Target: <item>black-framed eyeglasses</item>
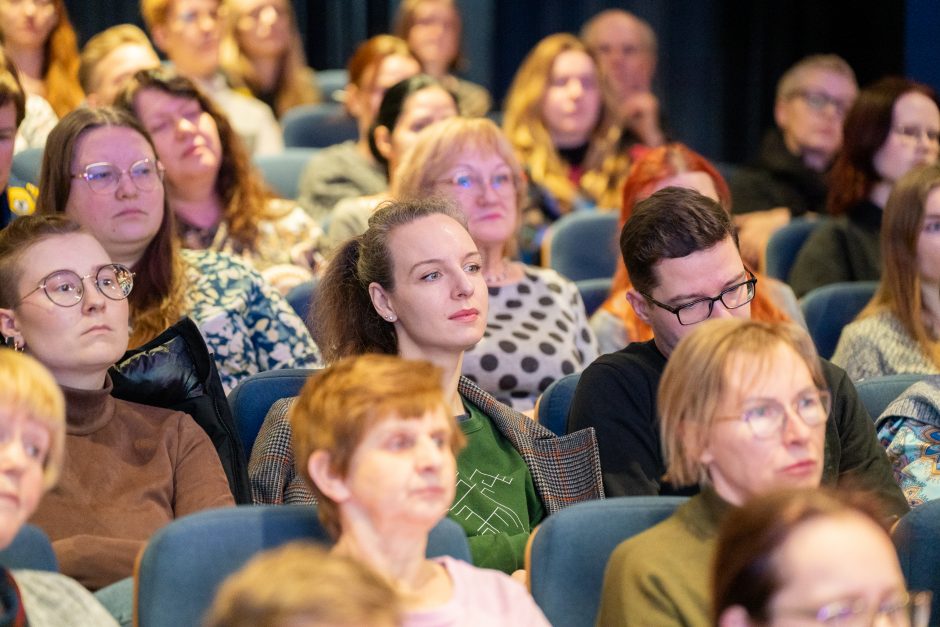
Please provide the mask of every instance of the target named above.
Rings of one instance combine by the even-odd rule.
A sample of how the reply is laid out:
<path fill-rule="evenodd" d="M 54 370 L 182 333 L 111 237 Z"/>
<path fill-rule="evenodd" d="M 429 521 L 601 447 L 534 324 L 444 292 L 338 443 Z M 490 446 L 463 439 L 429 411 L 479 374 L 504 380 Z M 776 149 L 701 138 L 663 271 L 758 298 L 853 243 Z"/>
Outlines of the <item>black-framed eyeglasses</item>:
<path fill-rule="evenodd" d="M 655 305 L 677 316 L 679 323 L 685 326 L 699 323 L 707 319 L 711 316 L 715 302 L 720 300 L 726 309 L 735 309 L 743 306 L 752 301 L 755 295 L 757 279 L 750 271 L 746 271 L 747 280 L 727 288 L 714 297 L 704 297 L 680 306 L 673 306 L 658 301 L 649 295 L 641 292 L 642 296 Z"/>
<path fill-rule="evenodd" d="M 798 90 L 792 93 L 791 97 L 799 97 L 811 108 L 816 111 L 820 111 L 824 110 L 826 106 L 831 104 L 839 116 L 844 116 L 852 103 L 846 102 L 821 91 L 802 90 Z"/>
<path fill-rule="evenodd" d="M 878 624 L 889 625 L 893 627 L 927 627 L 930 621 L 932 593 L 928 591 L 907 593 L 898 600 L 883 603 L 876 607 L 871 607 L 869 603 L 863 599 L 835 601 L 818 608 L 778 608 L 772 612 L 776 615 L 788 615 L 813 620 L 821 624 L 843 627 L 869 627 Z"/>
<path fill-rule="evenodd" d="M 84 287 L 84 280 L 94 276 L 94 284 L 100 293 L 111 300 L 119 301 L 127 298 L 132 291 L 134 274 L 125 266 L 120 264 L 108 264 L 99 268 L 95 275 L 90 275 L 81 276 L 70 270 L 58 270 L 44 277 L 38 286 L 19 299 L 18 304 L 37 291 L 42 290 L 52 303 L 62 307 L 71 307 L 77 305 L 83 298 L 85 292 Z"/>
<path fill-rule="evenodd" d="M 777 437 L 781 433 L 788 418 L 786 407 L 776 399 L 754 399 L 746 403 L 739 414 L 716 418 L 722 421 L 740 420 L 747 423 L 756 438 L 767 439 Z M 828 418 L 831 406 L 831 395 L 828 390 L 812 389 L 799 394 L 791 403 L 793 410 L 807 426 L 814 427 L 825 423 Z"/>
<path fill-rule="evenodd" d="M 73 179 L 84 179 L 91 190 L 96 193 L 105 194 L 113 192 L 118 188 L 122 176 L 126 173 L 138 190 L 146 192 L 153 191 L 162 181 L 164 173 L 164 166 L 158 161 L 146 158 L 135 162 L 125 170 L 118 168 L 115 164 L 108 162 L 93 163 L 85 166 L 82 172 L 71 175 Z"/>

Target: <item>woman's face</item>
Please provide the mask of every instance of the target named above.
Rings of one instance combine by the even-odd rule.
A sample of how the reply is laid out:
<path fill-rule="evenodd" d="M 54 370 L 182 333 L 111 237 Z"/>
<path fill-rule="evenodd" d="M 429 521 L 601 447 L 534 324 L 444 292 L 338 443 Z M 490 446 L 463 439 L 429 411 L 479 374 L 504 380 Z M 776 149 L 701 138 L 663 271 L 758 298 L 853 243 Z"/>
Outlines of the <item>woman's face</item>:
<path fill-rule="evenodd" d="M 390 293 L 374 282 L 368 287 L 377 312 L 384 318 L 392 317 L 398 341 L 399 355 L 411 359 L 426 359 L 436 363 L 453 358 L 474 345 L 481 339 L 486 325 L 488 297 L 481 271 L 481 256 L 469 234 L 463 226 L 448 216 L 437 214 L 421 218 L 395 229 L 389 237 L 389 248 L 392 252 L 394 288 Z"/>
<path fill-rule="evenodd" d="M 43 493 L 44 479 L 44 464 L 51 447 L 51 434 L 46 426 L 21 409 L 4 403 L 0 408 L 0 548 L 6 548 L 12 541 L 19 530 L 35 510 Z"/>
<path fill-rule="evenodd" d="M 929 192 L 926 201 L 923 222 L 920 233 L 917 239 L 917 260 L 920 278 L 926 287 L 935 290 L 940 286 L 940 187 L 936 187 Z"/>
<path fill-rule="evenodd" d="M 459 19 L 454 7 L 450 3 L 439 0 L 428 0 L 417 5 L 414 11 L 414 22 L 407 34 L 407 42 L 428 73 L 438 76 L 445 72 L 456 58 L 459 47 L 460 28 Z"/>
<path fill-rule="evenodd" d="M 72 178 L 69 196 L 65 208 L 66 215 L 78 222 L 98 240 L 111 258 L 117 260 L 138 259 L 158 232 L 164 216 L 164 188 L 157 170 L 156 155 L 147 140 L 135 130 L 127 127 L 104 126 L 88 130 L 81 134 L 75 143 L 70 171 L 73 176 L 84 173 L 89 165 L 111 164 L 122 172 L 115 188 L 105 192 L 94 192 L 88 182 L 81 178 Z M 103 177 L 97 170 L 88 170 L 89 176 Z M 142 160 L 149 160 L 149 165 Z"/>
<path fill-rule="evenodd" d="M 0 0 L 0 23 L 4 39 L 4 45 L 9 48 L 28 49 L 41 49 L 58 21 L 58 16 L 54 0 Z"/>
<path fill-rule="evenodd" d="M 158 89 L 143 89 L 134 98 L 134 108 L 138 118 L 151 136 L 157 149 L 157 155 L 166 169 L 167 182 L 172 187 L 179 187 L 189 180 L 198 179 L 210 181 L 213 187 L 222 161 L 222 147 L 218 128 L 212 116 L 204 110 L 198 100 L 188 97 L 172 95 Z"/>
<path fill-rule="evenodd" d="M 595 63 L 587 53 L 577 50 L 568 50 L 558 55 L 553 63 L 542 105 L 542 118 L 557 148 L 572 148 L 585 144 L 597 124 L 601 111 L 601 96 Z"/>
<path fill-rule="evenodd" d="M 774 563 L 782 585 L 770 602 L 769 613 L 773 627 L 820 624 L 807 619 L 823 611 L 828 615 L 843 614 L 855 608 L 859 611 L 858 621 L 846 620 L 845 624 L 874 625 L 874 611 L 880 608 L 894 607 L 905 600 L 905 584 L 894 548 L 887 534 L 872 521 L 855 512 L 840 515 L 813 519 L 799 525 L 775 554 Z"/>
<path fill-rule="evenodd" d="M 472 150 L 459 155 L 438 185 L 438 189 L 454 200 L 466 217 L 470 234 L 480 248 L 497 245 L 504 246 L 514 237 L 518 226 L 518 214 L 516 188 L 511 168 L 498 153 Z"/>
<path fill-rule="evenodd" d="M 455 491 L 456 462 L 450 443 L 455 420 L 440 408 L 422 416 L 404 419 L 394 415 L 384 418 L 368 430 L 352 456 L 338 502 L 347 516 L 364 517 L 376 526 L 385 527 L 390 523 L 412 525 L 428 532 L 446 513 L 453 502 Z"/>
<path fill-rule="evenodd" d="M 22 300 L 11 309 L 0 309 L 0 331 L 7 337 L 12 336 L 25 344 L 26 350 L 47 367 L 61 385 L 89 389 L 83 382 L 96 380 L 95 388 L 103 385 L 107 369 L 123 355 L 128 345 L 128 300 L 110 300 L 95 287 L 95 276 L 100 268 L 111 263 L 110 257 L 93 236 L 81 232 L 48 237 L 30 246 L 22 254 L 19 262 L 20 276 L 17 292 Z M 65 307 L 53 303 L 39 287 L 47 276 L 59 270 L 69 270 L 83 277 L 84 296 L 75 306 Z"/>
<path fill-rule="evenodd" d="M 249 58 L 277 58 L 285 52 L 290 35 L 289 7 L 286 0 L 236 0 L 229 5 L 235 13 L 235 28 L 239 46 Z"/>
<path fill-rule="evenodd" d="M 936 162 L 940 148 L 937 137 L 940 133 L 940 112 L 933 100 L 918 92 L 909 92 L 898 98 L 893 107 L 892 126 L 884 143 L 874 155 L 873 162 L 875 170 L 882 180 L 893 183 L 916 166 Z"/>
<path fill-rule="evenodd" d="M 810 372 L 802 358 L 789 346 L 779 343 L 768 358 L 769 365 L 755 376 L 753 361 L 740 354 L 734 354 L 726 367 L 724 393 L 719 401 L 718 414 L 709 431 L 707 444 L 699 459 L 707 469 L 711 484 L 725 501 L 740 506 L 752 497 L 781 487 L 818 487 L 822 475 L 825 431 L 825 419 L 815 426 L 809 426 L 796 412 L 795 407 L 807 404 L 817 391 Z M 786 409 L 785 420 L 778 433 L 763 438 L 756 436 L 750 424 L 743 419 L 746 414 L 755 417 L 765 416 L 775 403 Z"/>
<path fill-rule="evenodd" d="M 390 134 L 378 132 L 385 127 L 377 129 L 376 141 L 379 148 L 388 160 L 393 171 L 403 155 L 415 142 L 419 132 L 435 122 L 453 117 L 458 115 L 456 104 L 452 96 L 442 88 L 435 86 L 416 91 L 406 99 L 394 128 Z"/>
<path fill-rule="evenodd" d="M 394 54 L 384 57 L 373 71 L 374 75 L 370 76 L 369 68 L 364 73 L 363 87 L 354 87 L 350 102 L 350 113 L 357 118 L 361 132 L 366 132 L 371 125 L 378 111 L 385 93 L 389 88 L 400 81 L 418 74 L 421 70 L 420 66 L 414 57 Z"/>

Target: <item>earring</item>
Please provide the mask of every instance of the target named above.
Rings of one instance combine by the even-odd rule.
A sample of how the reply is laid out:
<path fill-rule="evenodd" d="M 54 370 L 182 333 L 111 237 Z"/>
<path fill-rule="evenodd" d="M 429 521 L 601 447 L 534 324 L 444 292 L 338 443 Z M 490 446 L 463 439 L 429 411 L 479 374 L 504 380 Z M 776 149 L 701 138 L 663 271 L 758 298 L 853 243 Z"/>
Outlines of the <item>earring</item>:
<path fill-rule="evenodd" d="M 5 338 L 4 342 L 7 347 L 17 352 L 23 352 L 23 346 L 18 343 L 14 337 L 10 336 Z"/>
<path fill-rule="evenodd" d="M 386 320 L 390 322 L 394 322 L 396 318 L 393 314 L 389 314 L 385 316 Z"/>

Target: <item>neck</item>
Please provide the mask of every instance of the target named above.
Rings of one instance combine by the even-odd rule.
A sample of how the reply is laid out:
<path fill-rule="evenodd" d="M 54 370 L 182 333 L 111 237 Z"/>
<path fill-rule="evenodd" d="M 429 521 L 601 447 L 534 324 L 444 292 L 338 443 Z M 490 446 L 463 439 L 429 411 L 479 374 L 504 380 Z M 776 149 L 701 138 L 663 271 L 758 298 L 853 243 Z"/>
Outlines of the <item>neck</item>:
<path fill-rule="evenodd" d="M 820 151 L 806 150 L 801 155 L 803 164 L 811 170 L 818 173 L 822 173 L 826 171 L 831 161 L 831 156 Z"/>
<path fill-rule="evenodd" d="M 332 550 L 337 554 L 353 558 L 371 567 L 377 572 L 393 580 L 396 584 L 412 589 L 421 586 L 426 561 L 427 529 L 418 529 L 397 520 L 389 521 L 380 521 L 379 525 L 362 511 L 345 506 L 341 511 L 343 533 Z"/>
<path fill-rule="evenodd" d="M 61 386 L 77 390 L 100 390 L 105 386 L 107 371 L 107 367 L 103 370 L 97 370 L 91 373 L 85 372 L 64 372 L 60 370 L 52 371 L 56 381 Z"/>
<path fill-rule="evenodd" d="M 441 80 L 447 76 L 448 72 L 448 67 L 446 63 L 438 62 L 432 62 L 430 63 L 422 63 L 422 71 L 427 74 L 438 80 Z"/>
<path fill-rule="evenodd" d="M 869 200 L 879 207 L 883 209 L 893 187 L 893 183 L 883 180 L 874 184 L 870 193 L 869 194 Z"/>
<path fill-rule="evenodd" d="M 553 144 L 559 149 L 571 149 L 578 148 L 584 145 L 589 141 L 590 135 L 575 134 L 571 133 L 552 133 L 551 136 Z"/>
<path fill-rule="evenodd" d="M 135 268 L 143 256 L 151 240 L 142 241 L 142 246 L 138 243 L 129 244 L 125 247 L 111 247 L 106 251 L 112 262 L 121 264 L 131 269 Z"/>
<path fill-rule="evenodd" d="M 44 57 L 43 49 L 41 46 L 36 48 L 24 48 L 12 46 L 7 46 L 5 49 L 8 56 L 15 66 L 19 74 L 35 80 L 41 80 L 43 67 Z"/>
<path fill-rule="evenodd" d="M 250 59 L 257 80 L 261 89 L 266 92 L 273 90 L 277 84 L 281 69 L 281 57 L 273 56 L 275 57 L 262 57 Z"/>
<path fill-rule="evenodd" d="M 940 282 L 932 281 L 928 282 L 921 279 L 920 290 L 921 288 L 921 299 L 923 310 L 923 317 L 927 327 L 933 330 L 933 335 L 937 338 L 937 332 L 940 331 Z"/>
<path fill-rule="evenodd" d="M 213 190 L 211 193 L 198 195 L 194 194 L 185 196 L 171 193 L 169 203 L 174 213 L 187 224 L 201 228 L 212 228 L 221 222 L 223 213 L 221 199 Z"/>
<path fill-rule="evenodd" d="M 405 359 L 429 361 L 442 370 L 442 388 L 454 415 L 464 413 L 463 405 L 458 392 L 458 384 L 462 367 L 463 351 L 455 355 L 453 352 L 444 352 L 430 353 L 415 347 L 399 346 L 399 356 Z"/>

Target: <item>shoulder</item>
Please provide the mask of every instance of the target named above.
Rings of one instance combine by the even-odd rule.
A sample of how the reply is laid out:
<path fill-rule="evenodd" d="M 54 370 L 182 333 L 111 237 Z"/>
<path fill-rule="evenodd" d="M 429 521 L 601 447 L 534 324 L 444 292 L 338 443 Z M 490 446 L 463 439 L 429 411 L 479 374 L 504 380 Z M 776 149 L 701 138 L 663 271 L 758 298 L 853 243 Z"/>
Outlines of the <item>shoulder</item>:
<path fill-rule="evenodd" d="M 518 620 L 537 620 L 545 621 L 544 616 L 524 586 L 505 573 L 490 569 L 480 568 L 448 556 L 443 556 L 432 560 L 445 568 L 453 581 L 454 589 L 454 598 L 458 606 L 472 606 L 480 609 L 493 617 L 499 617 L 510 622 Z M 545 622 L 527 622 L 524 624 L 549 624 Z"/>
<path fill-rule="evenodd" d="M 652 340 L 647 342 L 632 342 L 620 350 L 602 355 L 589 365 L 582 374 L 582 380 L 586 377 L 616 375 L 642 379 L 648 379 L 658 383 L 666 364 L 666 360 L 655 347 Z"/>

